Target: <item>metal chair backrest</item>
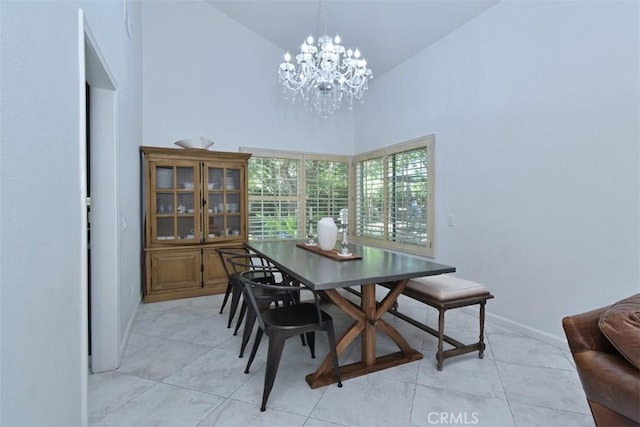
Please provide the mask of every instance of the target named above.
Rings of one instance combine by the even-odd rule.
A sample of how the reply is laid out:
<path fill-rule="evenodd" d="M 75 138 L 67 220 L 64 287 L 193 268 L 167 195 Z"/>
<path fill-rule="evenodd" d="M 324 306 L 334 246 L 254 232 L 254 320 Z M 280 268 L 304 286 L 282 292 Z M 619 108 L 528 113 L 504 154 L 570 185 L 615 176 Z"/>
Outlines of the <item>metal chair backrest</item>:
<path fill-rule="evenodd" d="M 234 272 L 233 268 L 228 261 L 229 258 L 234 256 L 241 255 L 248 255 L 250 252 L 246 247 L 242 246 L 235 247 L 227 247 L 217 248 L 216 251 L 219 255 L 224 269 L 228 277 L 230 278 Z"/>
<path fill-rule="evenodd" d="M 319 298 L 316 292 L 311 289 L 301 285 L 293 285 L 290 277 L 275 267 L 270 266 L 259 267 L 252 270 L 239 273 L 238 277 L 246 290 L 249 302 L 257 314 L 257 320 L 261 328 L 265 331 L 265 325 L 264 320 L 261 314 L 261 305 L 259 302 L 260 298 L 256 291 L 260 290 L 298 293 L 303 290 L 311 291 L 314 297 L 314 302 L 317 314 L 317 323 L 322 322 L 322 318 Z M 255 279 L 267 274 L 276 275 L 282 275 L 283 279 L 281 283 L 287 284 L 267 284 Z"/>
<path fill-rule="evenodd" d="M 259 274 L 254 274 L 254 280 L 258 280 L 263 283 L 274 284 L 279 283 L 277 278 L 282 278 L 282 276 L 276 277 L 275 273 L 280 273 L 280 271 L 270 264 L 268 260 L 260 255 L 253 253 L 247 253 L 245 254 L 238 254 L 227 258 L 227 262 L 231 265 L 233 272 L 231 273 L 236 276 L 245 271 L 261 270 L 264 277 L 260 280 L 259 279 Z"/>

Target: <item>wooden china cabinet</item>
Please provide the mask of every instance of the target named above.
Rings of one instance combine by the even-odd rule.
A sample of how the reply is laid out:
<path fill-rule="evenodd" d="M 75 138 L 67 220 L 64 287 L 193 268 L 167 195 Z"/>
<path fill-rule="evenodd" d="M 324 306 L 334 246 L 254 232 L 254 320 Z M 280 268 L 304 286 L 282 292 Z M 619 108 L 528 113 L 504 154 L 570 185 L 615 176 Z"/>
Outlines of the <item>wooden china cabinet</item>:
<path fill-rule="evenodd" d="M 248 220 L 247 170 L 250 154 L 211 151 L 203 149 L 180 149 L 149 147 L 141 147 L 143 162 L 144 200 L 144 234 L 143 238 L 145 286 L 144 302 L 151 302 L 221 293 L 225 291 L 228 279 L 215 248 L 226 246 L 240 246 L 247 240 Z"/>

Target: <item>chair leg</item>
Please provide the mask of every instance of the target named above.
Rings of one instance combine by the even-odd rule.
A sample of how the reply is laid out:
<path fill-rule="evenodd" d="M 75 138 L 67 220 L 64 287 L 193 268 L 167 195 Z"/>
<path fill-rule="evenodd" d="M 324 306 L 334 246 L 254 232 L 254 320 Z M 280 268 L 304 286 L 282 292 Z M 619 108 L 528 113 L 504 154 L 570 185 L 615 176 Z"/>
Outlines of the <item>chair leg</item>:
<path fill-rule="evenodd" d="M 293 293 L 295 294 L 289 296 L 289 300 L 287 302 L 286 300 L 286 305 L 292 305 L 300 303 L 300 292 Z M 302 346 L 306 346 L 305 334 L 300 334 L 300 337 Z"/>
<path fill-rule="evenodd" d="M 297 292 L 292 295 L 290 295 L 290 298 L 289 305 L 299 304 L 300 302 L 300 292 Z M 305 334 L 300 334 L 301 342 L 302 346 L 306 346 Z M 311 357 L 315 358 L 315 355 Z"/>
<path fill-rule="evenodd" d="M 242 358 L 246 347 L 250 338 L 251 333 L 256 320 L 256 314 L 252 308 L 248 308 L 247 311 L 245 324 L 244 329 L 239 357 Z"/>
<path fill-rule="evenodd" d="M 245 374 L 249 373 L 249 370 L 252 363 L 254 359 L 260 344 L 263 335 L 263 331 L 262 328 L 258 328 L 250 356 L 245 369 Z"/>
<path fill-rule="evenodd" d="M 278 369 L 285 341 L 287 337 L 283 334 L 281 334 L 277 333 L 270 333 L 269 340 L 269 346 L 267 358 L 262 404 L 260 411 L 266 411 L 266 403 L 273 386 Z"/>
<path fill-rule="evenodd" d="M 443 342 L 444 338 L 444 331 L 445 309 L 439 309 L 438 330 L 438 348 L 436 356 L 437 364 L 437 370 L 441 372 L 443 368 L 444 354 Z"/>
<path fill-rule="evenodd" d="M 316 332 L 312 331 L 306 333 L 306 339 L 311 353 L 311 357 L 313 358 L 317 357 L 315 355 L 315 333 Z"/>
<path fill-rule="evenodd" d="M 233 286 L 231 293 L 231 302 L 228 323 L 227 328 L 231 328 L 232 321 L 235 316 L 239 302 L 242 292 L 237 286 Z"/>
<path fill-rule="evenodd" d="M 246 301 L 243 300 L 240 311 L 238 319 L 236 325 L 233 335 L 237 335 L 238 332 L 246 313 L 247 309 L 247 305 Z"/>
<path fill-rule="evenodd" d="M 336 346 L 334 329 L 332 323 L 328 323 L 326 329 L 328 336 L 329 345 L 333 360 L 335 373 L 338 387 L 342 387 L 340 370 L 339 363 Z"/>
<path fill-rule="evenodd" d="M 219 314 L 222 314 L 223 312 L 224 307 L 225 307 L 229 297 L 230 293 L 232 290 L 232 285 L 230 281 L 229 281 L 226 289 L 225 294 L 220 310 Z"/>

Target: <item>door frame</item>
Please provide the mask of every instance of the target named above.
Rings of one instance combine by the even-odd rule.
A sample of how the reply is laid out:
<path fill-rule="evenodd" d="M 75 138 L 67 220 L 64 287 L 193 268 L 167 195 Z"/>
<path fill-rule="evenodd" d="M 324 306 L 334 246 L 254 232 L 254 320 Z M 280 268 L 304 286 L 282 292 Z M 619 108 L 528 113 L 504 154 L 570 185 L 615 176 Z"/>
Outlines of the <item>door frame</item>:
<path fill-rule="evenodd" d="M 118 195 L 118 95 L 116 82 L 80 8 L 81 44 L 80 77 L 79 82 L 84 99 L 85 83 L 89 84 L 90 122 L 86 124 L 86 99 L 82 102 L 80 116 L 85 125 L 80 128 L 89 129 L 90 159 L 90 176 L 87 175 L 86 166 L 87 155 L 86 144 L 86 132 L 81 134 L 80 149 L 81 181 L 85 200 L 87 192 L 87 178 L 91 183 L 91 265 L 90 272 L 91 300 L 86 302 L 91 306 L 91 364 L 89 368 L 93 373 L 116 369 L 120 365 L 119 312 L 119 239 L 118 214 L 119 210 Z M 85 239 L 83 254 L 84 289 L 88 290 L 88 248 L 86 240 L 86 221 L 82 232 Z M 86 219 L 86 204 L 83 204 L 83 212 Z M 88 307 L 83 311 L 87 313 Z"/>

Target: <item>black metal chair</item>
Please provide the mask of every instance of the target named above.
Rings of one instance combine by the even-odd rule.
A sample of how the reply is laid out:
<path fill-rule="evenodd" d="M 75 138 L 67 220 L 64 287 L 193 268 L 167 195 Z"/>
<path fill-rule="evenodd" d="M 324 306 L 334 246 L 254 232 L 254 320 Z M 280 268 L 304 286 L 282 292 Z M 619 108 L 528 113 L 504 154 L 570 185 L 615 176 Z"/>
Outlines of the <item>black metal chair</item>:
<path fill-rule="evenodd" d="M 231 295 L 231 302 L 227 328 L 230 328 L 238 306 L 242 292 L 242 286 L 236 276 L 232 266 L 228 263 L 228 258 L 238 255 L 245 255 L 249 254 L 249 250 L 243 246 L 238 246 L 234 247 L 224 247 L 216 249 L 216 251 L 220 257 L 221 262 L 228 277 L 228 283 L 220 310 L 221 315 Z M 240 316 L 237 325 L 238 327 L 241 322 L 243 316 Z"/>
<path fill-rule="evenodd" d="M 263 257 L 257 254 L 252 253 L 248 254 L 231 256 L 227 260 L 234 270 L 234 275 L 237 279 L 241 273 L 246 272 L 251 275 L 252 280 L 266 286 L 256 294 L 256 298 L 260 310 L 264 310 L 273 304 L 277 306 L 282 305 L 292 305 L 299 302 L 299 291 L 290 287 L 291 283 L 287 276 L 282 274 Z M 256 319 L 257 314 L 253 308 L 247 304 L 246 295 L 244 297 L 240 314 L 234 335 L 236 334 L 243 317 L 246 315 L 239 357 L 242 358 L 245 350 L 250 338 Z M 302 344 L 305 345 L 304 335 L 301 335 Z M 246 294 L 242 284 L 243 294 Z"/>
<path fill-rule="evenodd" d="M 315 331 L 323 331 L 327 333 L 330 353 L 332 354 L 338 387 L 342 387 L 333 323 L 331 316 L 320 309 L 319 298 L 316 292 L 303 286 L 282 285 L 268 285 L 253 280 L 257 270 L 240 273 L 239 277 L 244 287 L 247 300 L 257 314 L 257 321 L 259 326 L 245 372 L 248 373 L 259 347 L 263 334 L 269 336 L 269 342 L 262 402 L 260 410 L 265 411 L 268 398 L 273 386 L 284 346 L 287 339 L 297 335 L 305 334 L 312 358 L 315 358 Z M 264 310 L 259 302 L 262 294 L 276 290 L 286 292 L 308 290 L 314 294 L 314 303 L 301 303 L 272 308 Z M 286 275 L 274 268 L 267 267 L 263 271 L 268 271 L 275 275 L 280 274 L 286 278 Z M 284 278 L 284 283 L 291 280 Z"/>

